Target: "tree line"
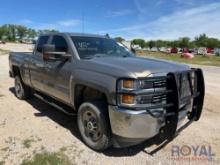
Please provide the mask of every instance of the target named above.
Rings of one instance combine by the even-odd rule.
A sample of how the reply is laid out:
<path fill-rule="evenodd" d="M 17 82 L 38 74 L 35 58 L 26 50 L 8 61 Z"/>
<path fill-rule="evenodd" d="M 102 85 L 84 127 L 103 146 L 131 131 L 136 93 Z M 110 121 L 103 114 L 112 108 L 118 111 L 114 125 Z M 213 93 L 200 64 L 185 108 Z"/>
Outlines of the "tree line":
<path fill-rule="evenodd" d="M 211 38 L 206 35 L 207 34 L 202 34 L 196 37 L 192 40 L 191 41 L 189 37 L 184 37 L 180 38 L 177 40 L 170 41 L 166 40 L 154 40 L 146 41 L 142 39 L 134 39 L 130 42 L 133 44 L 138 45 L 142 48 L 151 48 L 155 47 L 159 48 L 164 47 L 171 47 L 188 48 L 196 48 L 200 47 L 215 48 L 220 48 L 220 40 L 216 38 Z M 116 37 L 115 39 L 119 42 L 126 40 L 121 37 Z"/>
<path fill-rule="evenodd" d="M 38 35 L 43 33 L 50 32 L 57 32 L 57 30 L 49 29 L 42 30 L 38 30 L 26 27 L 27 26 L 12 24 L 7 24 L 0 26 L 0 40 L 8 41 L 13 42 L 18 41 L 22 41 L 24 39 L 34 40 Z"/>

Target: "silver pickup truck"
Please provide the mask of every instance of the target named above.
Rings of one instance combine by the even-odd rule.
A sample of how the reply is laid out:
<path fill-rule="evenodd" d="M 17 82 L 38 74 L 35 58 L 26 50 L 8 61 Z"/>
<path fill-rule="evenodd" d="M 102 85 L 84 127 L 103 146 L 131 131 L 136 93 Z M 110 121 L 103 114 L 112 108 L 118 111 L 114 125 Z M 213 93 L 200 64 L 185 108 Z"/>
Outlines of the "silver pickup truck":
<path fill-rule="evenodd" d="M 10 76 L 15 78 L 15 94 L 20 99 L 26 99 L 34 95 L 39 98 L 58 109 L 70 115 L 77 114 L 77 120 L 79 131 L 84 142 L 90 147 L 95 150 L 104 150 L 113 144 L 116 147 L 125 147 L 138 144 L 154 137 L 164 137 L 161 139 L 169 139 L 174 137 L 178 127 L 183 120 L 187 118 L 191 121 L 198 121 L 202 111 L 205 91 L 203 74 L 201 69 L 190 68 L 186 65 L 160 60 L 137 57 L 131 52 L 115 41 L 107 37 L 103 36 L 87 34 L 67 33 L 52 33 L 41 35 L 38 40 L 33 53 L 21 53 L 11 52 L 9 58 L 10 72 Z"/>

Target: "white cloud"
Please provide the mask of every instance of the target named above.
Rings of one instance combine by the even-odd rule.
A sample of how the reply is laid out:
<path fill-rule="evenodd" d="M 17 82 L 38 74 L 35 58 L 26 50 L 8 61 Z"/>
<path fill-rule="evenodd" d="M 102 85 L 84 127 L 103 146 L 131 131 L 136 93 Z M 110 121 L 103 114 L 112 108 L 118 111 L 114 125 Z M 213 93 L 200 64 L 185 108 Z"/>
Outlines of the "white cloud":
<path fill-rule="evenodd" d="M 34 23 L 32 20 L 28 19 L 24 19 L 19 22 L 22 24 L 30 24 Z"/>
<path fill-rule="evenodd" d="M 109 12 L 108 17 L 117 17 L 129 15 L 133 13 L 133 11 L 129 9 L 122 9 L 124 10 L 114 11 Z"/>
<path fill-rule="evenodd" d="M 20 21 L 17 23 L 23 24 L 32 28 L 39 29 L 53 29 L 63 31 L 68 30 L 73 27 L 79 26 L 81 23 L 81 21 L 76 19 L 69 19 L 53 22 L 48 23 L 42 22 L 38 22 L 27 19 L 25 19 Z"/>
<path fill-rule="evenodd" d="M 72 27 L 77 26 L 81 24 L 81 21 L 76 19 L 70 19 L 66 20 L 63 20 L 58 22 L 58 25 L 66 27 Z"/>
<path fill-rule="evenodd" d="M 214 4 L 203 5 L 188 9 L 183 9 L 166 16 L 163 16 L 153 21 L 147 23 L 137 24 L 130 26 L 117 29 L 105 30 L 100 33 L 109 33 L 113 35 L 119 35 L 124 34 L 129 39 L 140 37 L 140 38 L 151 39 L 175 39 L 184 36 L 188 36 L 192 38 L 202 33 L 206 33 L 208 36 L 220 38 L 220 3 L 212 3 Z"/>

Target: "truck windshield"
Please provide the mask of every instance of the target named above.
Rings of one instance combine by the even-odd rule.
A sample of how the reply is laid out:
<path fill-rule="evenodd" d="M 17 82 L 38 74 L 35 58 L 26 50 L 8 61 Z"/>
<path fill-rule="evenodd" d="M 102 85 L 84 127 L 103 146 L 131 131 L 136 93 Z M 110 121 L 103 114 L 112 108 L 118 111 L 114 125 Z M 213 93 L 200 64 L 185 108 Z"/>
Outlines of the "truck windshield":
<path fill-rule="evenodd" d="M 74 44 L 76 48 L 81 59 L 90 59 L 96 57 L 112 57 L 112 56 L 116 57 L 120 57 L 135 56 L 130 51 L 121 45 L 120 45 L 115 41 L 112 39 L 105 38 L 91 37 L 85 37 L 79 36 L 81 37 L 75 36 L 73 37 L 71 37 Z"/>

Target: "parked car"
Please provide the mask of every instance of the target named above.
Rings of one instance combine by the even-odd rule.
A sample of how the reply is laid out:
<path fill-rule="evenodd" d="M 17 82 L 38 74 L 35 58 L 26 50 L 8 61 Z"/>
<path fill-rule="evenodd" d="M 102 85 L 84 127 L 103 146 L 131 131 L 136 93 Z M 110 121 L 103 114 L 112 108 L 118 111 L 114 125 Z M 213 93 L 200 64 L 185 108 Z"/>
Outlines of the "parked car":
<path fill-rule="evenodd" d="M 11 52 L 9 58 L 10 74 L 15 80 L 15 94 L 18 99 L 25 99 L 29 98 L 33 95 L 61 111 L 69 115 L 75 115 L 77 112 L 77 122 L 80 134 L 84 142 L 93 149 L 99 151 L 107 148 L 113 144 L 114 147 L 125 147 L 138 144 L 154 137 L 161 139 L 171 139 L 175 136 L 178 125 L 187 118 L 190 121 L 198 121 L 202 112 L 204 96 L 204 81 L 203 74 L 201 69 L 192 69 L 187 65 L 155 59 L 137 57 L 127 49 L 117 44 L 115 40 L 108 38 L 110 37 L 89 34 L 67 33 L 48 33 L 40 36 L 34 49 L 33 53 Z"/>
<path fill-rule="evenodd" d="M 1 40 L 0 39 L 0 44 L 6 44 L 6 42 Z"/>
<path fill-rule="evenodd" d="M 167 52 L 167 48 L 166 47 L 162 47 L 158 49 L 160 50 L 158 51 L 163 52 Z"/>
<path fill-rule="evenodd" d="M 215 48 L 214 50 L 214 54 L 218 56 L 220 55 L 220 48 Z"/>
<path fill-rule="evenodd" d="M 189 53 L 189 49 L 187 48 L 183 48 L 182 51 L 182 53 Z"/>
<path fill-rule="evenodd" d="M 173 47 L 170 52 L 170 53 L 174 53 L 177 54 L 178 53 L 178 49 L 175 47 Z"/>
<path fill-rule="evenodd" d="M 207 53 L 212 54 L 214 53 L 214 49 L 212 48 L 207 48 Z"/>
<path fill-rule="evenodd" d="M 202 55 L 207 55 L 207 49 L 204 47 L 200 47 L 199 49 L 198 47 L 198 51 L 197 54 Z"/>
<path fill-rule="evenodd" d="M 150 50 L 154 52 L 157 52 L 158 50 L 158 48 L 156 47 L 152 47 Z"/>

